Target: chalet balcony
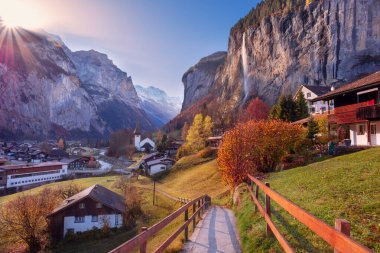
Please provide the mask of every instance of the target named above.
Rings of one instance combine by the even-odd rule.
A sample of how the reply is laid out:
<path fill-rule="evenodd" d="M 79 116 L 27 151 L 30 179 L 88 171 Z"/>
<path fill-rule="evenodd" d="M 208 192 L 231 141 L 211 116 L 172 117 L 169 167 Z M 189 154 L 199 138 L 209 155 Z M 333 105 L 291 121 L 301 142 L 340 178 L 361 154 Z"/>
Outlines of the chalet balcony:
<path fill-rule="evenodd" d="M 380 119 L 380 104 L 376 104 L 374 105 L 366 106 L 358 108 L 356 113 L 356 117 L 361 120 L 369 120 Z"/>
<path fill-rule="evenodd" d="M 369 107 L 367 102 L 362 102 L 360 103 L 347 105 L 345 106 L 341 106 L 334 108 L 334 110 L 329 112 L 328 119 L 330 123 L 343 124 L 358 123 L 364 121 L 368 119 L 361 117 L 357 117 L 359 116 L 357 112 L 362 108 L 365 107 Z"/>

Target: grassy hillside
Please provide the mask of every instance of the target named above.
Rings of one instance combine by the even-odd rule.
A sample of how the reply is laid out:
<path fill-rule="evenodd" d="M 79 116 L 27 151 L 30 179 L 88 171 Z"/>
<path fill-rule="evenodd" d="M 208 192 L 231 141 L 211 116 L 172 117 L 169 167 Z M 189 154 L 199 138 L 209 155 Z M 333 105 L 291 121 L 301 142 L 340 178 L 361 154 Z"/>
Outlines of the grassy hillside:
<path fill-rule="evenodd" d="M 380 148 L 375 148 L 356 153 L 338 157 L 290 170 L 271 174 L 268 180 L 273 189 L 332 226 L 336 218 L 342 218 L 351 222 L 351 235 L 354 239 L 380 253 L 380 152 Z M 283 252 L 274 238 L 265 239 L 265 223 L 262 217 L 252 211 L 253 205 L 245 192 L 242 206 L 237 210 L 238 224 L 243 244 L 244 252 Z M 273 218 L 280 230 L 298 252 L 331 252 L 331 248 L 322 240 L 312 234 L 309 229 L 302 225 L 281 208 L 274 203 L 273 208 Z"/>
<path fill-rule="evenodd" d="M 194 198 L 206 193 L 212 197 L 214 203 L 223 204 L 227 202 L 229 194 L 226 187 L 222 184 L 215 160 L 208 158 L 201 158 L 195 155 L 183 158 L 175 165 L 169 175 L 157 182 L 157 188 L 177 197 Z M 174 211 L 179 208 L 179 204 L 158 193 L 156 205 L 152 205 L 152 187 L 153 183 L 150 178 L 140 176 L 138 181 L 134 183 L 137 186 L 143 186 L 138 190 L 142 196 L 143 200 L 142 206 L 144 211 L 144 219 L 138 222 L 139 226 L 151 226 Z M 77 252 L 106 252 L 114 248 L 135 235 L 136 231 L 118 233 L 106 238 L 98 240 L 91 240 L 83 242 L 79 242 L 60 245 L 54 252 L 72 253 Z M 113 184 L 119 176 L 110 176 L 106 177 L 95 177 L 72 180 L 84 188 L 95 184 L 99 184 L 117 192 L 118 190 L 113 188 Z M 148 241 L 148 252 L 153 251 L 161 242 L 175 231 L 183 220 L 182 215 L 152 240 Z M 31 194 L 36 193 L 47 187 L 59 187 L 71 182 L 65 181 L 44 185 L 31 190 L 7 196 L 0 197 L 0 205 L 22 194 Z M 173 242 L 168 252 L 175 252 L 179 250 L 183 243 L 183 234 L 179 238 Z"/>

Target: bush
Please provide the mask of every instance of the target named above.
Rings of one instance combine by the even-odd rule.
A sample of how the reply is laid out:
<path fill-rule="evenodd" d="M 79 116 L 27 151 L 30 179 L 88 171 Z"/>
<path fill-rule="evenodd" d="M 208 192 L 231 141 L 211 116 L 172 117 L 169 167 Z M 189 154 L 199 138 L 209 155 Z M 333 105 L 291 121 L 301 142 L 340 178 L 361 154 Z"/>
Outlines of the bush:
<path fill-rule="evenodd" d="M 217 155 L 217 161 L 222 174 L 222 178 L 232 189 L 247 179 L 247 173 L 258 175 L 262 173 L 273 171 L 278 165 L 282 156 L 294 148 L 295 143 L 299 142 L 305 137 L 304 129 L 300 126 L 278 120 L 273 120 L 269 121 L 249 121 L 245 123 L 240 123 L 224 135 L 223 140 Z"/>
<path fill-rule="evenodd" d="M 201 158 L 212 158 L 216 156 L 216 150 L 211 148 L 212 147 L 208 147 L 204 149 L 200 151 L 199 151 L 197 155 Z"/>

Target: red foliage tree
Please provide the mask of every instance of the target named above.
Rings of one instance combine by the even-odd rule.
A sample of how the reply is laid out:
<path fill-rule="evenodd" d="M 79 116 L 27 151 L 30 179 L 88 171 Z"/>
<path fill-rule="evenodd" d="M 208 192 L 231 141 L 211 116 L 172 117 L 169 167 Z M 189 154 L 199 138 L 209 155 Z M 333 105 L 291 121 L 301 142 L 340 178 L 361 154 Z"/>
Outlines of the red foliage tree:
<path fill-rule="evenodd" d="M 247 107 L 247 108 L 242 111 L 241 112 L 239 116 L 239 121 L 242 122 L 246 122 L 250 120 L 263 120 L 267 119 L 270 111 L 270 107 L 264 102 L 257 97 L 256 98 L 250 101 Z"/>

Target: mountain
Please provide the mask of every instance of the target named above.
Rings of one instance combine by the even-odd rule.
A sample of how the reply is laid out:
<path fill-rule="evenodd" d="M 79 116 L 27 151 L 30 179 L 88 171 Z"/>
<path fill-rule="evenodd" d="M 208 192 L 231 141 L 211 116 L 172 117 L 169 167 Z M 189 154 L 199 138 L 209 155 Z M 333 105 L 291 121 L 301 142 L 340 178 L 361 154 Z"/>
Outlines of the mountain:
<path fill-rule="evenodd" d="M 329 86 L 338 86 L 380 69 L 380 0 L 330 0 L 312 1 L 311 5 L 305 6 L 304 1 L 268 0 L 262 2 L 245 17 L 240 20 L 230 31 L 227 56 L 211 79 L 212 74 L 208 76 L 208 94 L 202 92 L 203 100 L 198 100 L 198 94 L 186 91 L 196 89 L 204 81 L 189 82 L 186 77 L 184 81 L 185 91 L 184 104 L 181 114 L 168 125 L 166 129 L 172 129 L 181 125 L 185 119 L 191 119 L 194 114 L 201 111 L 212 115 L 216 118 L 226 118 L 222 114 L 227 112 L 230 117 L 234 117 L 236 111 L 252 98 L 259 97 L 270 105 L 275 104 L 280 94 L 294 94 L 301 84 Z M 204 75 L 202 69 L 195 69 L 191 74 L 200 76 Z"/>
<path fill-rule="evenodd" d="M 94 137 L 102 137 L 107 136 L 113 131 L 120 128 L 134 128 L 138 120 L 143 130 L 153 130 L 154 126 L 141 106 L 141 102 L 134 88 L 131 78 L 124 72 L 117 68 L 107 56 L 92 50 L 75 52 L 70 51 L 58 37 L 42 32 L 34 32 L 20 28 L 8 30 L 0 25 L 0 86 L 1 90 L 0 101 L 0 137 L 13 138 L 38 138 L 55 137 L 59 134 L 73 138 Z"/>
<path fill-rule="evenodd" d="M 135 88 L 139 97 L 141 100 L 142 107 L 143 109 L 151 120 L 156 128 L 160 128 L 161 127 L 168 122 L 173 118 L 179 113 L 181 109 L 182 99 L 178 97 L 170 97 L 162 90 L 155 87 L 150 86 L 148 87 L 144 87 L 139 85 L 135 85 Z"/>

